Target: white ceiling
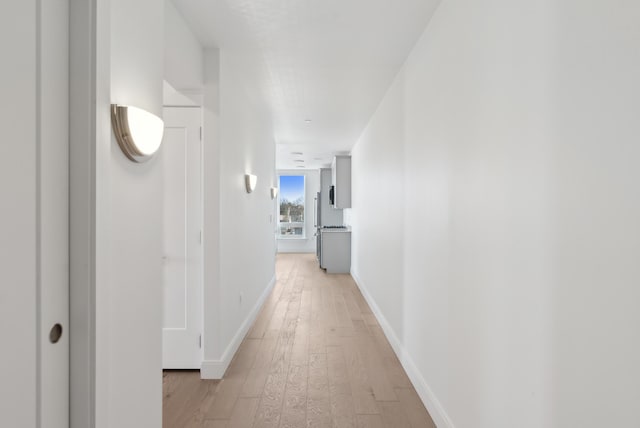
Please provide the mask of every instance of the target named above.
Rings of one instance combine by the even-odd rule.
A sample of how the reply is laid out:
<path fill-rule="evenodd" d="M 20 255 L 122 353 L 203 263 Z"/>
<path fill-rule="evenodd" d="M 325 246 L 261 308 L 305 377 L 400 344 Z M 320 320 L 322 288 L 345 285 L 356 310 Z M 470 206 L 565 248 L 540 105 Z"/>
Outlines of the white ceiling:
<path fill-rule="evenodd" d="M 357 140 L 435 9 L 440 0 L 172 0 L 205 46 L 242 50 L 263 66 L 254 83 L 260 87 L 272 112 L 277 146 L 276 160 L 278 169 L 299 168 L 316 168 L 329 165 L 332 154 L 349 152 Z"/>

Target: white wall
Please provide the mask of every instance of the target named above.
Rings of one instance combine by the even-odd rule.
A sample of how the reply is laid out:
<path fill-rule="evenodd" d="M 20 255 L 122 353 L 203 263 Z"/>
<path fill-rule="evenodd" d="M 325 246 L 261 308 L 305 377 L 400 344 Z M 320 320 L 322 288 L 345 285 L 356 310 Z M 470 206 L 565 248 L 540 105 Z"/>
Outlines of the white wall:
<path fill-rule="evenodd" d="M 278 170 L 276 174 L 283 175 L 305 175 L 305 239 L 277 239 L 277 246 L 278 252 L 289 253 L 316 253 L 316 238 L 315 236 L 316 230 L 314 226 L 314 199 L 320 190 L 320 175 L 319 170 Z M 279 207 L 276 205 L 274 216 L 276 222 L 275 227 L 276 233 L 278 233 L 277 225 L 277 221 L 279 217 Z M 279 187 L 277 176 L 273 186 Z"/>
<path fill-rule="evenodd" d="M 251 86 L 250 73 L 256 72 L 257 66 L 248 60 L 240 51 L 210 49 L 205 51 L 205 203 L 205 306 L 214 308 L 205 312 L 205 359 L 202 372 L 203 377 L 221 377 L 258 310 L 259 306 L 275 279 L 275 249 L 273 213 L 274 204 L 270 197 L 270 187 L 276 182 L 275 167 L 275 148 L 270 112 L 263 103 L 257 88 Z M 256 174 L 258 178 L 257 186 L 252 194 L 245 193 L 244 173 Z M 216 224 L 216 210 L 220 215 Z"/>
<path fill-rule="evenodd" d="M 637 191 L 640 123 L 637 119 L 640 108 L 640 56 L 638 51 L 640 6 L 637 2 L 616 2 L 614 6 L 596 1 L 583 2 L 572 0 L 555 6 L 552 77 L 550 81 L 551 96 L 549 113 L 553 143 L 550 168 L 554 181 L 549 193 L 552 208 L 551 226 L 553 245 L 549 258 L 553 271 L 553 335 L 552 339 L 553 419 L 556 426 L 640 426 L 640 416 L 632 410 L 640 398 L 640 368 L 640 340 L 640 313 L 636 305 L 640 300 L 640 267 L 637 261 L 640 247 L 640 195 Z"/>
<path fill-rule="evenodd" d="M 164 78 L 175 88 L 179 90 L 190 89 L 202 89 L 204 77 L 204 63 L 203 50 L 201 45 L 171 0 L 165 0 L 164 19 Z"/>
<path fill-rule="evenodd" d="M 221 344 L 220 331 L 220 312 L 218 308 L 220 304 L 220 253 L 221 249 L 220 236 L 220 162 L 220 111 L 219 104 L 220 66 L 219 49 L 206 49 L 204 56 L 205 68 L 203 122 L 204 137 L 203 152 L 203 230 L 204 235 L 203 246 L 203 287 L 204 311 L 203 352 L 205 361 L 220 361 L 224 350 Z M 226 367 L 220 362 L 215 376 L 219 377 Z"/>
<path fill-rule="evenodd" d="M 161 427 L 162 384 L 161 362 L 162 288 L 161 266 L 162 246 L 162 180 L 160 166 L 155 158 L 143 164 L 136 164 L 125 158 L 112 135 L 109 165 L 109 218 L 107 223 L 109 244 L 108 299 L 108 364 L 108 395 L 99 404 L 108 406 L 108 421 L 100 420 L 101 427 Z M 164 3 L 153 0 L 111 0 L 110 41 L 111 45 L 110 72 L 111 102 L 138 106 L 162 117 L 163 45 Z"/>
<path fill-rule="evenodd" d="M 275 145 L 270 113 L 257 94 L 257 88 L 251 87 L 248 73 L 255 69 L 255 65 L 239 52 L 220 50 L 220 255 L 220 294 L 221 340 L 222 345 L 230 344 L 268 285 L 273 281 L 275 273 L 275 243 L 273 237 L 274 222 L 269 219 L 273 212 L 273 203 L 270 197 L 270 188 L 275 181 Z M 244 178 L 245 173 L 255 174 L 258 178 L 256 189 L 250 194 L 246 193 Z M 242 303 L 239 298 L 241 292 L 243 296 Z"/>
<path fill-rule="evenodd" d="M 595 1 L 540 2 L 451 0 L 443 2 L 353 150 L 353 208 L 349 217 L 353 227 L 353 274 L 372 302 L 415 385 L 439 426 L 474 427 L 566 427 L 637 426 L 640 422 L 634 403 L 639 402 L 640 314 L 636 307 L 640 297 L 638 262 L 640 202 L 636 188 L 640 175 L 636 160 L 640 156 L 638 111 L 640 59 L 637 48 L 640 7 L 636 2 L 618 2 L 615 6 Z M 388 209 L 380 209 L 379 194 L 389 194 Z"/>

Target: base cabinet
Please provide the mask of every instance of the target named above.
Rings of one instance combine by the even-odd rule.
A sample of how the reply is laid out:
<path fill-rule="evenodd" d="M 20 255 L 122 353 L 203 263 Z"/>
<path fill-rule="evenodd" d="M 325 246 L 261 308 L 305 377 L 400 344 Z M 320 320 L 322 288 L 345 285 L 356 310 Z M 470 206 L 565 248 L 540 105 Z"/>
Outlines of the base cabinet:
<path fill-rule="evenodd" d="M 321 233 L 321 238 L 320 243 L 321 247 L 320 256 L 320 266 L 329 273 L 350 273 L 351 255 L 351 231 L 323 231 Z"/>

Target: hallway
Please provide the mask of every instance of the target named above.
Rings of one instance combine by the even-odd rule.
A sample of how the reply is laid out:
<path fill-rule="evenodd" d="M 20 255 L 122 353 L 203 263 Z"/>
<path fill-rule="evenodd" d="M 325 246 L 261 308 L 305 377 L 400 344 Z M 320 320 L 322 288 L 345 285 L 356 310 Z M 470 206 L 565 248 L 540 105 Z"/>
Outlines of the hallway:
<path fill-rule="evenodd" d="M 435 427 L 431 419 L 398 361 L 369 307 L 349 275 L 328 275 L 319 269 L 313 254 L 279 254 L 276 263 L 277 283 L 226 372 L 223 380 L 200 380 L 198 371 L 165 371 L 163 381 L 163 428 L 293 427 L 357 427 L 368 428 Z"/>

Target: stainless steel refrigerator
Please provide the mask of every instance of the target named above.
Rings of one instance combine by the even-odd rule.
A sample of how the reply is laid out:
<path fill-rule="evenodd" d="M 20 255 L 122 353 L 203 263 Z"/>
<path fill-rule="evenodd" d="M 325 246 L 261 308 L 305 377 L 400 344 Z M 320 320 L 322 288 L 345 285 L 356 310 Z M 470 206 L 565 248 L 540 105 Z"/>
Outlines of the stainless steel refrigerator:
<path fill-rule="evenodd" d="M 315 232 L 314 236 L 316 237 L 316 254 L 318 262 L 320 263 L 321 257 L 321 235 L 320 231 L 321 225 L 321 215 L 322 211 L 321 206 L 322 200 L 321 196 L 321 192 L 317 192 L 316 196 L 314 199 L 314 224 Z"/>
<path fill-rule="evenodd" d="M 320 170 L 320 192 L 317 192 L 314 201 L 314 222 L 316 241 L 316 255 L 320 266 L 323 266 L 322 259 L 322 232 L 323 228 L 329 228 L 343 225 L 343 210 L 334 208 L 330 202 L 329 194 L 332 183 L 332 171 L 328 168 L 324 168 Z"/>

